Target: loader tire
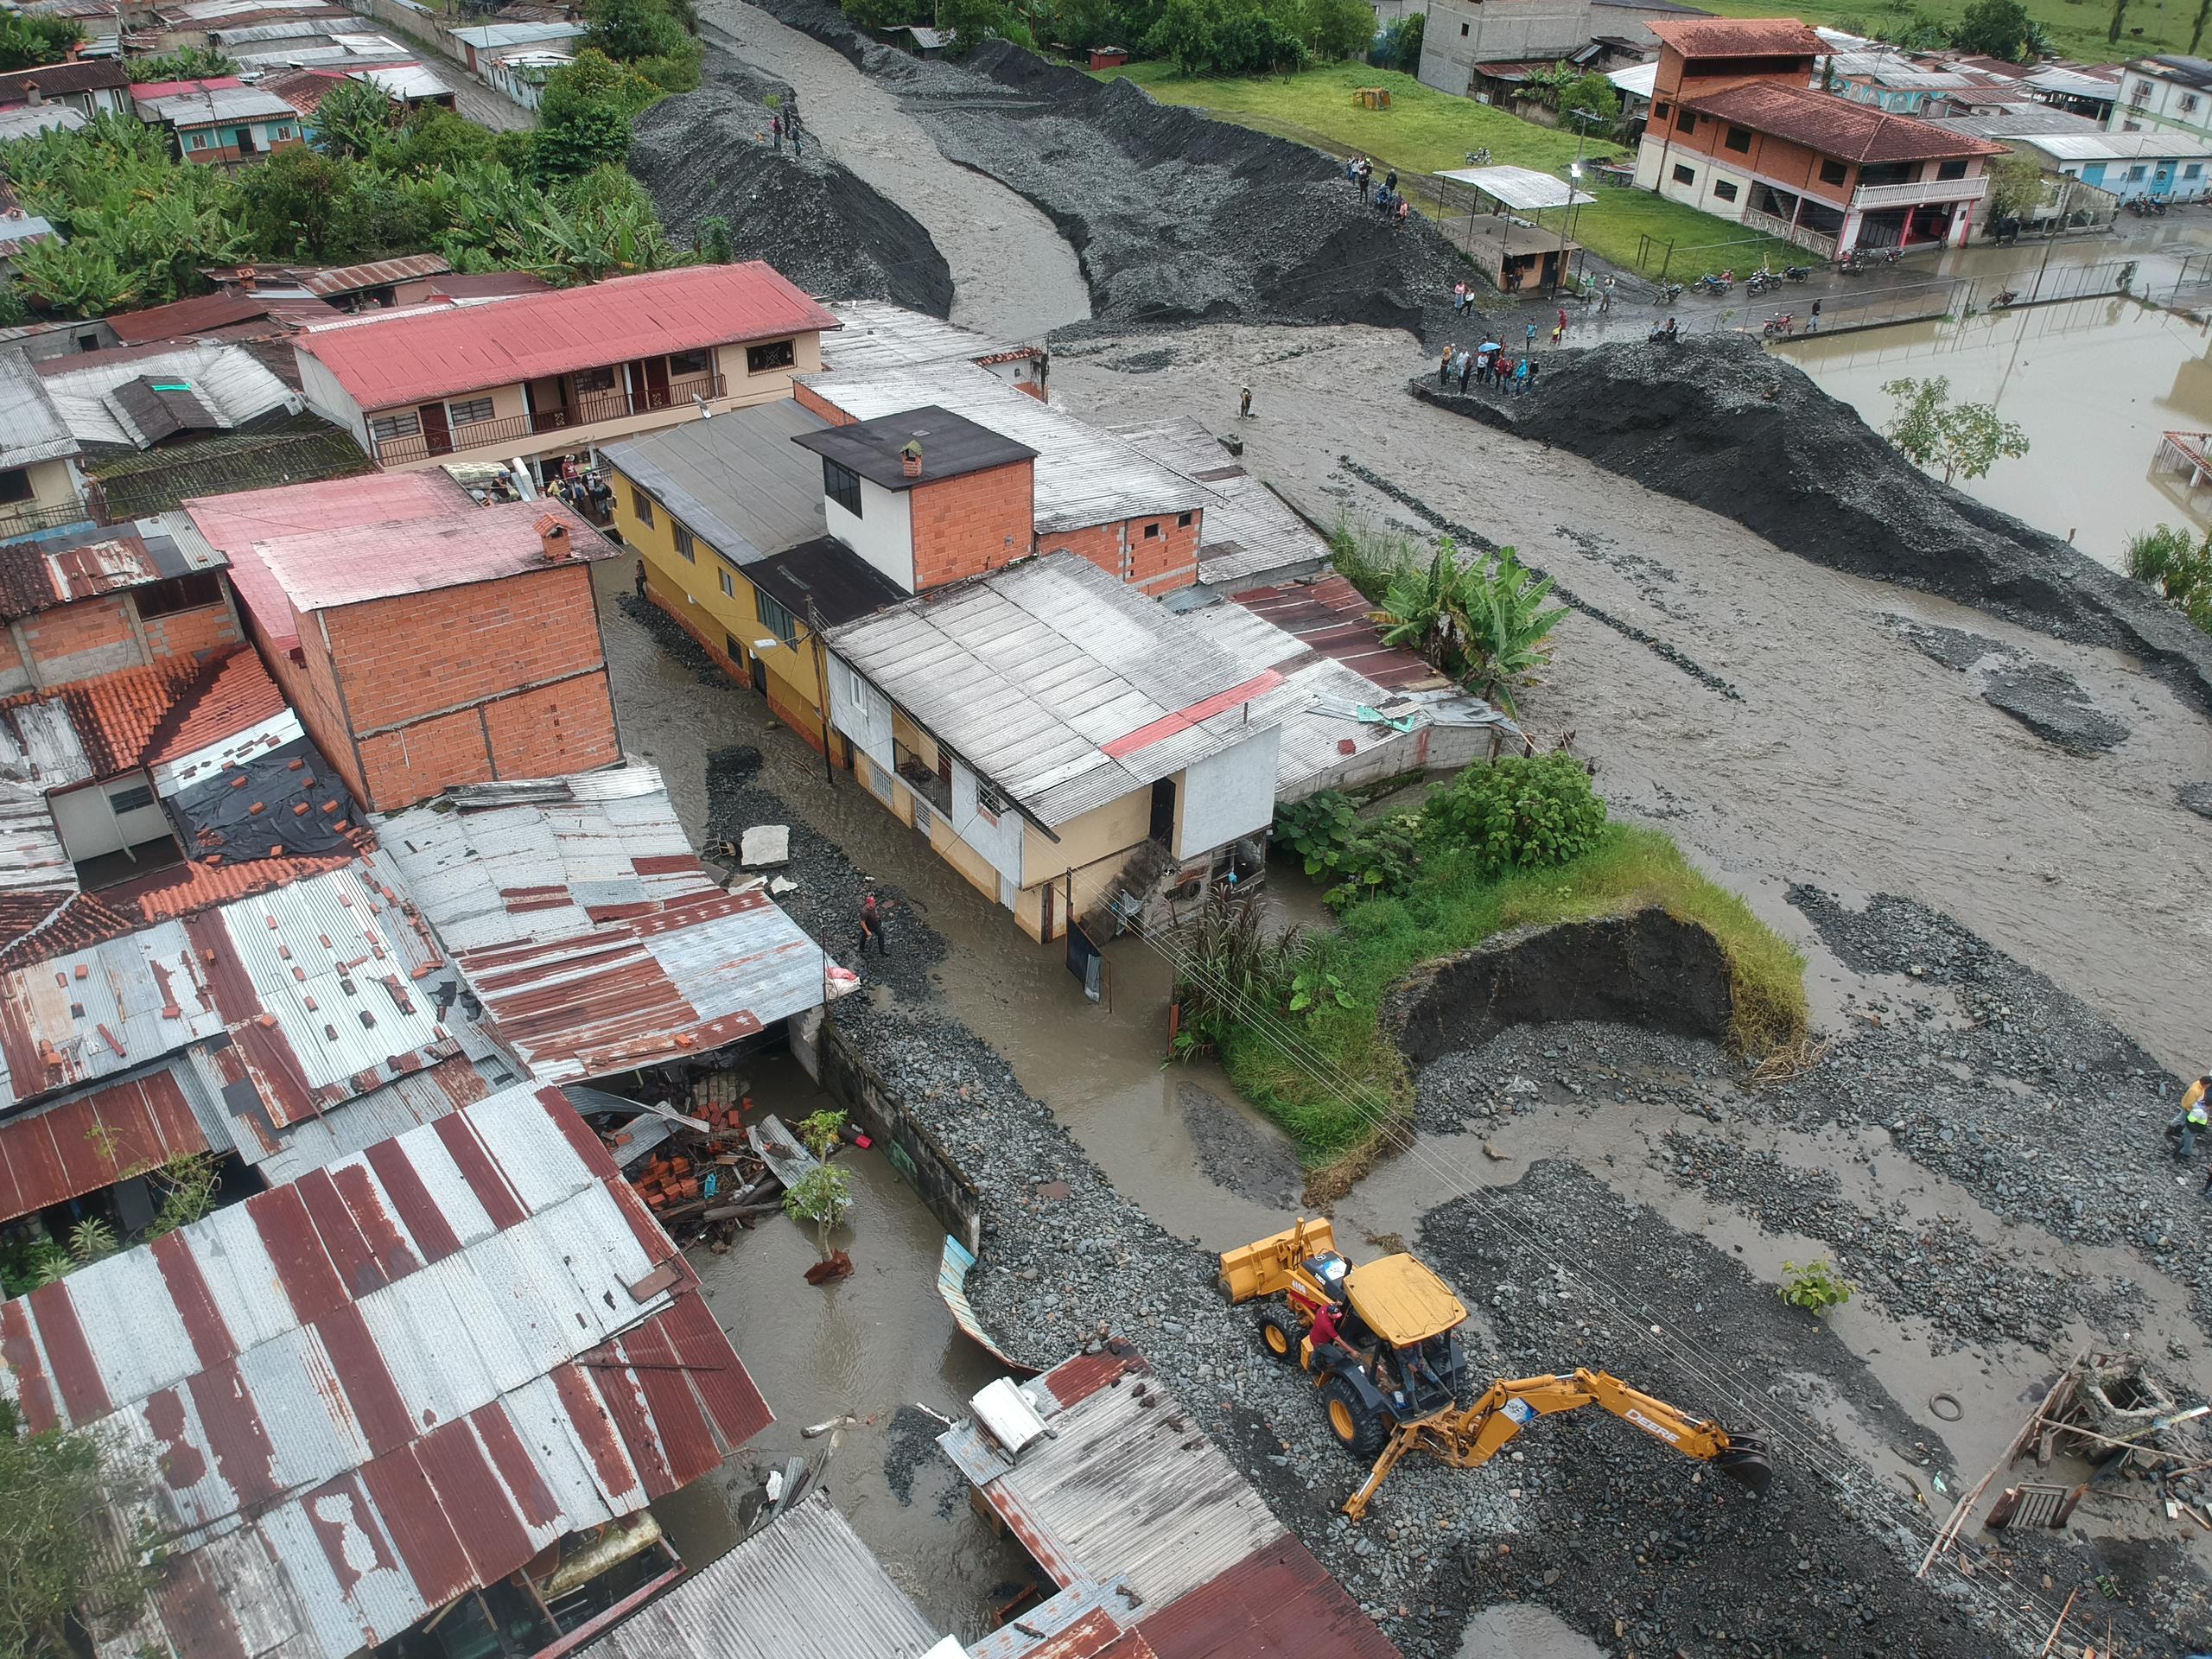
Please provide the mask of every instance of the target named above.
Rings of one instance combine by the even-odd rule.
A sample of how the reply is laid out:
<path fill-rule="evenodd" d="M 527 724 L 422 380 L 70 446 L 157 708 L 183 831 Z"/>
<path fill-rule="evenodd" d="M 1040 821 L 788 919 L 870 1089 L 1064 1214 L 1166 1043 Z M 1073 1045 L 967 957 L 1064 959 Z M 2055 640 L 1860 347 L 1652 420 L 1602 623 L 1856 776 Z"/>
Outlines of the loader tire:
<path fill-rule="evenodd" d="M 1263 1351 L 1273 1358 L 1291 1364 L 1297 1364 L 1304 1333 L 1294 1317 L 1284 1306 L 1274 1305 L 1262 1307 L 1258 1315 L 1257 1334 Z"/>
<path fill-rule="evenodd" d="M 1365 1462 L 1379 1457 L 1389 1436 L 1390 1426 L 1383 1414 L 1365 1406 L 1352 1383 L 1340 1375 L 1332 1375 L 1320 1386 L 1319 1395 L 1330 1431 L 1338 1443 Z"/>

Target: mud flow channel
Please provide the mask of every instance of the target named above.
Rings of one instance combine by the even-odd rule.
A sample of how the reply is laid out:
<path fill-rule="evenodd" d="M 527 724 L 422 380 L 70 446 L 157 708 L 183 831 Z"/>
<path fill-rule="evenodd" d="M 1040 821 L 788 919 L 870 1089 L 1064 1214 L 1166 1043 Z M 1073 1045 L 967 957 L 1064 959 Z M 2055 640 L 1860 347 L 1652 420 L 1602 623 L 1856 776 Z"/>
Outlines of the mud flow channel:
<path fill-rule="evenodd" d="M 1798 340 L 1774 347 L 1878 430 L 1892 417 L 1896 402 L 1881 389 L 1897 379 L 1946 377 L 1953 400 L 1993 403 L 2002 417 L 2023 428 L 2031 447 L 2021 459 L 1999 461 L 1985 478 L 1959 484 L 1974 497 L 2076 544 L 2107 565 L 2118 569 L 2129 537 L 2159 522 L 2212 526 L 2212 491 L 2190 492 L 2187 475 L 2158 471 L 2155 464 L 2164 431 L 2212 431 L 2212 336 L 2200 322 L 2114 296 Z"/>

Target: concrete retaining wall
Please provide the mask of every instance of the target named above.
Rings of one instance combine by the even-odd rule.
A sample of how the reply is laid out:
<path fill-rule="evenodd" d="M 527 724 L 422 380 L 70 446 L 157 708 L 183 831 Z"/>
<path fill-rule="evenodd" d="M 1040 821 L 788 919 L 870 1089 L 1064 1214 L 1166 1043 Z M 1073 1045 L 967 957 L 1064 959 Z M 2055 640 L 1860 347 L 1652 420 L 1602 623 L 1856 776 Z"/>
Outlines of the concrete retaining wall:
<path fill-rule="evenodd" d="M 815 1013 L 806 1021 L 818 1028 L 810 1035 L 794 1022 L 792 1047 L 830 1096 L 849 1113 L 850 1122 L 872 1137 L 946 1230 L 973 1255 L 980 1249 L 982 1199 L 976 1186 L 956 1160 L 905 1104 L 899 1091 L 883 1079 L 851 1046 L 835 1023 Z"/>

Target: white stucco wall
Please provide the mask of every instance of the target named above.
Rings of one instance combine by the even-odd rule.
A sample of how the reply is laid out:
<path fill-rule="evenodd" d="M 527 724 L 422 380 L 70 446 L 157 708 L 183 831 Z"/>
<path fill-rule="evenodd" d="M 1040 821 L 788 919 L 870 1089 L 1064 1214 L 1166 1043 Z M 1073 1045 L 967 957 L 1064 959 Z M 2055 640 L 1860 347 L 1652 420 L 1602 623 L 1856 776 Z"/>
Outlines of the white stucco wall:
<path fill-rule="evenodd" d="M 1266 828 L 1272 823 L 1281 728 L 1269 728 L 1217 754 L 1195 763 L 1183 772 L 1178 791 L 1176 831 L 1173 850 L 1176 858 L 1186 860 Z"/>
<path fill-rule="evenodd" d="M 1001 877 L 1001 901 L 1011 905 L 1011 893 L 1022 886 L 1022 819 L 1011 810 L 998 815 L 995 825 L 980 810 L 976 775 L 956 759 L 952 766 L 950 823 L 954 834 L 986 859 Z"/>
<path fill-rule="evenodd" d="M 824 494 L 826 531 L 906 592 L 914 592 L 914 574 L 909 498 L 905 492 L 893 492 L 864 479 L 860 480 L 862 512 L 857 517 Z"/>
<path fill-rule="evenodd" d="M 831 725 L 850 739 L 855 746 L 887 775 L 895 772 L 891 704 L 832 652 L 829 655 L 827 677 L 830 690 Z"/>

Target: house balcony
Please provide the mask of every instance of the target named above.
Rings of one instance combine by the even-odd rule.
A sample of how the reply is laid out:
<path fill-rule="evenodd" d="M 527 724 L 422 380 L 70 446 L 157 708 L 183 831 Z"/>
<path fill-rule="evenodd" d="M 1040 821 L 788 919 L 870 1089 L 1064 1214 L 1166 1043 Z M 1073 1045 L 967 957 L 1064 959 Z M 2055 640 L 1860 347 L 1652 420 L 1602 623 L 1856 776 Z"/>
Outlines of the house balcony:
<path fill-rule="evenodd" d="M 1986 174 L 1952 180 L 1929 180 L 1895 184 L 1859 187 L 1853 194 L 1852 207 L 1863 212 L 1897 207 L 1914 207 L 1946 202 L 1963 202 L 1980 200 L 1986 194 L 1991 181 Z"/>
<path fill-rule="evenodd" d="M 92 522 L 92 513 L 83 503 L 74 501 L 56 505 L 25 503 L 0 506 L 0 539 L 10 539 Z"/>
<path fill-rule="evenodd" d="M 486 451 L 504 456 L 538 446 L 535 441 L 550 435 L 575 433 L 579 444 L 593 442 L 598 425 L 690 405 L 696 398 L 712 402 L 726 396 L 725 379 L 717 374 L 675 378 L 664 385 L 572 393 L 569 401 L 562 406 L 526 414 L 454 425 L 443 435 L 428 429 L 373 441 L 374 457 L 379 465 L 391 466 Z"/>

